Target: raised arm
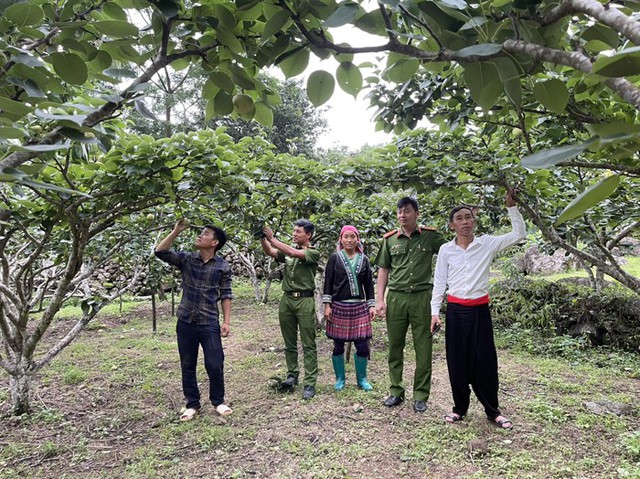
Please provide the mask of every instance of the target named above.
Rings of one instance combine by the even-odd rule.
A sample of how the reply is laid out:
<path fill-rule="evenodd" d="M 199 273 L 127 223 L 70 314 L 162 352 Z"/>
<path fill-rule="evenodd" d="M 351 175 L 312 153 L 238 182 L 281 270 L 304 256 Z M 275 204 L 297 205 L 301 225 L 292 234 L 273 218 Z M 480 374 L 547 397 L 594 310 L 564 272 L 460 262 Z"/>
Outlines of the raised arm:
<path fill-rule="evenodd" d="M 263 248 L 267 254 L 275 258 L 278 251 L 282 252 L 284 255 L 304 260 L 305 259 L 305 255 L 303 250 L 295 248 L 282 242 L 275 237 L 273 231 L 268 227 L 264 227 L 263 230 L 265 236 L 262 240 Z M 275 251 L 275 255 L 268 252 L 265 248 L 265 239 L 271 248 L 271 250 Z"/>
<path fill-rule="evenodd" d="M 265 254 L 266 254 L 271 257 L 276 258 L 277 258 L 277 255 L 278 251 L 274 248 L 273 248 L 269 242 L 266 238 L 267 237 L 262 237 L 261 240 L 261 245 Z"/>
<path fill-rule="evenodd" d="M 185 230 L 189 228 L 189 223 L 184 219 L 180 219 L 175 225 L 172 231 L 156 246 L 155 251 L 157 252 L 162 251 L 166 251 L 170 249 L 172 245 L 174 240 Z"/>
<path fill-rule="evenodd" d="M 526 238 L 526 226 L 523 218 L 516 205 L 515 196 L 515 192 L 512 188 L 508 188 L 505 199 L 505 203 L 512 226 L 512 231 L 504 235 L 496 236 L 492 237 L 492 249 L 497 252 L 507 248 L 518 243 Z"/>

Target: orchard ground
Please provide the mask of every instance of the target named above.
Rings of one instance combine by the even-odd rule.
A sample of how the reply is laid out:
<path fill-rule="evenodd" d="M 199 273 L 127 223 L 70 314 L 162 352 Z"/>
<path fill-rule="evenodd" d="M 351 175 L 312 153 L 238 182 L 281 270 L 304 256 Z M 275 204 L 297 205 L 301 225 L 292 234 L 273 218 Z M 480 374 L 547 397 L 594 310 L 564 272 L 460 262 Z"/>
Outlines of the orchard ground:
<path fill-rule="evenodd" d="M 316 398 L 302 402 L 300 389 L 292 394 L 277 394 L 270 386 L 272 377 L 285 374 L 283 347 L 277 320 L 277 298 L 263 306 L 250 300 L 250 287 L 236 287 L 231 335 L 225 340 L 227 399 L 234 412 L 228 419 L 217 416 L 210 404 L 192 422 L 182 423 L 177 418 L 183 403 L 174 323 L 168 302 L 161 303 L 157 334 L 151 332 L 150 302 L 127 302 L 121 314 L 116 303 L 106 308 L 81 336 L 35 379 L 32 416 L 9 417 L 9 394 L 5 375 L 0 393 L 0 478 L 56 478 L 447 478 L 640 478 L 640 412 L 636 409 L 624 416 L 592 414 L 584 405 L 590 401 L 612 401 L 635 406 L 640 393 L 640 380 L 632 378 L 640 360 L 626 368 L 571 362 L 564 359 L 524 355 L 511 348 L 499 350 L 502 409 L 516 423 L 513 431 L 501 431 L 487 421 L 475 397 L 468 417 L 461 424 L 447 425 L 442 421 L 451 404 L 442 333 L 435 339 L 432 393 L 425 415 L 414 414 L 410 395 L 402 406 L 388 410 L 380 403 L 387 393 L 386 334 L 384 322 L 376 320 L 369 377 L 375 389 L 368 393 L 356 389 L 353 365 L 347 368 L 348 385 L 342 393 L 332 391 L 331 342 L 318 333 L 320 372 Z M 405 378 L 410 392 L 413 373 L 413 352 L 410 340 L 406 350 Z M 49 334 L 57 338 L 64 323 L 80 311 L 67 307 Z M 209 387 L 202 366 L 198 372 L 204 394 Z M 502 347 L 514 339 L 497 336 Z"/>

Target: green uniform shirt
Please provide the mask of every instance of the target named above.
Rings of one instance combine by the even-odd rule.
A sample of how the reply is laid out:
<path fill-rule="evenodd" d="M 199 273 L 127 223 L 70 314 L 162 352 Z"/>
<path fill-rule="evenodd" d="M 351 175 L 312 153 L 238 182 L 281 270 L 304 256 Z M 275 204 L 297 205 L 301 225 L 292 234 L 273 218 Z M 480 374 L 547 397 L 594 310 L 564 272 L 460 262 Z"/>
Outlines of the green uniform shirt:
<path fill-rule="evenodd" d="M 281 263 L 285 263 L 284 275 L 282 283 L 282 290 L 286 292 L 293 291 L 315 291 L 315 275 L 320 257 L 320 252 L 314 248 L 308 248 L 303 250 L 305 256 L 304 260 L 287 256 L 278 250 L 276 260 Z"/>
<path fill-rule="evenodd" d="M 381 267 L 389 269 L 388 289 L 392 291 L 411 292 L 427 290 L 432 287 L 432 271 L 433 257 L 446 241 L 440 232 L 420 226 L 408 237 L 401 233 L 400 229 L 386 234 L 374 263 Z"/>

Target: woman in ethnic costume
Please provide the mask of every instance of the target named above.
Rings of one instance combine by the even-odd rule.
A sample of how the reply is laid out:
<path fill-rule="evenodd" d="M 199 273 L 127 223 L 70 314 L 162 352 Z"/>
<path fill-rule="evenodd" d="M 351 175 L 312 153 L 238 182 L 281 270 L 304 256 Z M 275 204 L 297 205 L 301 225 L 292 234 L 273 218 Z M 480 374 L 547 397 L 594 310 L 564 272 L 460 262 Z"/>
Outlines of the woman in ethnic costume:
<path fill-rule="evenodd" d="M 358 387 L 368 392 L 372 387 L 367 380 L 367 366 L 369 355 L 369 340 L 372 336 L 372 321 L 375 316 L 374 288 L 369 260 L 363 251 L 358 230 L 354 226 L 347 225 L 342 228 L 336 251 L 330 255 L 326 266 L 323 296 L 324 312 L 326 323 L 326 333 L 329 338 L 334 340 L 334 347 L 332 361 L 336 379 L 334 388 L 339 391 L 345 387 L 345 365 L 344 354 L 346 342 L 353 341 L 356 351 L 354 358 Z"/>

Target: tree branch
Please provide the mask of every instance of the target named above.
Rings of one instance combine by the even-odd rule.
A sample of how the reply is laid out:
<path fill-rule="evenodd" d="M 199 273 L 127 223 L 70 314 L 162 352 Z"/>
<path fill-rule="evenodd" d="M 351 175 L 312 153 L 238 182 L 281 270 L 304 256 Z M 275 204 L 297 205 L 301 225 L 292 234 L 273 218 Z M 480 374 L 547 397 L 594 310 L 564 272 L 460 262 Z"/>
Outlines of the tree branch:
<path fill-rule="evenodd" d="M 607 162 L 591 162 L 579 161 L 575 160 L 573 161 L 569 161 L 558 163 L 559 166 L 574 167 L 586 168 L 591 169 L 607 169 L 613 171 L 622 172 L 631 175 L 636 175 L 640 176 L 640 167 L 636 167 L 629 165 L 609 163 Z"/>
<path fill-rule="evenodd" d="M 542 18 L 541 25 L 544 26 L 549 25 L 567 16 L 577 13 L 584 13 L 596 19 L 600 22 L 612 28 L 618 32 L 636 45 L 640 45 L 640 29 L 638 25 L 638 21 L 628 16 L 621 12 L 613 5 L 609 3 L 604 4 L 594 0 L 564 0 L 556 7 L 552 9 Z"/>
<path fill-rule="evenodd" d="M 581 258 L 588 263 L 597 267 L 610 276 L 637 293 L 640 293 L 640 279 L 624 271 L 617 263 L 609 264 L 590 254 L 575 247 L 560 237 L 553 227 L 548 227 L 536 211 L 526 203 L 518 201 L 520 205 L 526 212 L 528 216 L 540 230 L 543 236 L 552 244 L 561 248 L 577 257 Z"/>
<path fill-rule="evenodd" d="M 110 118 L 129 101 L 134 98 L 136 93 L 132 90 L 140 84 L 149 82 L 154 75 L 162 68 L 179 59 L 191 56 L 202 56 L 208 51 L 218 46 L 217 41 L 206 47 L 199 49 L 190 49 L 168 55 L 164 57 L 158 57 L 149 67 L 144 73 L 119 93 L 120 100 L 116 102 L 110 101 L 104 104 L 99 108 L 87 116 L 81 124 L 85 127 L 92 127 Z M 40 155 L 42 153 L 27 151 L 16 151 L 4 158 L 0 163 L 0 172 L 6 168 L 15 168 Z M 62 127 L 58 127 L 53 130 L 36 144 L 55 144 L 63 138 L 61 131 Z"/>
<path fill-rule="evenodd" d="M 566 52 L 561 50 L 557 50 L 526 42 L 519 40 L 506 40 L 502 45 L 503 50 L 512 54 L 524 54 L 538 61 L 553 63 L 557 65 L 564 65 L 586 73 L 592 73 L 592 64 L 590 59 L 586 56 L 577 52 Z M 602 82 L 608 87 L 637 109 L 640 110 L 640 89 L 624 78 L 607 78 Z"/>
<path fill-rule="evenodd" d="M 638 220 L 629 225 L 623 229 L 614 237 L 607 243 L 607 248 L 612 249 L 619 244 L 620 240 L 621 241 L 635 230 L 640 228 L 640 220 Z"/>

